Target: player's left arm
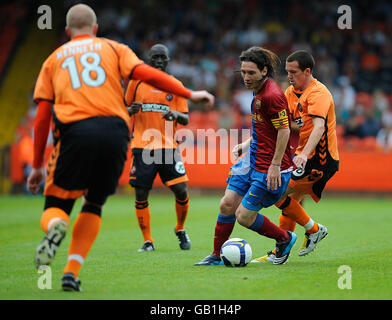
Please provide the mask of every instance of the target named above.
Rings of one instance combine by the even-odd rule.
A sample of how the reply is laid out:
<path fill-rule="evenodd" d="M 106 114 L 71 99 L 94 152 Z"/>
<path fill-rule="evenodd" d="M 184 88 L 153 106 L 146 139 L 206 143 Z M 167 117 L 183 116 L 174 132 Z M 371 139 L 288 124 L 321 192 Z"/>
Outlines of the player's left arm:
<path fill-rule="evenodd" d="M 286 148 L 289 141 L 290 133 L 289 121 L 289 117 L 287 105 L 287 100 L 283 99 L 283 97 L 277 97 L 271 101 L 271 122 L 272 124 L 278 132 L 277 135 L 276 145 L 273 158 L 269 167 L 267 175 L 267 188 L 274 190 L 281 186 L 281 178 L 280 171 L 281 163 L 283 159 Z"/>
<path fill-rule="evenodd" d="M 189 122 L 188 109 L 188 105 L 186 99 L 182 97 L 175 95 L 173 101 L 175 106 L 174 109 L 171 109 L 166 112 L 161 117 L 168 121 L 176 121 L 180 124 L 186 126 Z M 179 81 L 178 81 L 181 85 L 183 84 Z"/>
<path fill-rule="evenodd" d="M 290 130 L 287 126 L 287 128 L 282 128 L 278 130 L 276 145 L 274 155 L 268 170 L 267 179 L 267 188 L 271 188 L 271 190 L 275 190 L 281 186 L 281 180 L 280 169 L 282 160 L 289 140 L 290 134 Z"/>
<path fill-rule="evenodd" d="M 162 118 L 163 118 L 168 121 L 176 121 L 180 124 L 183 125 L 187 125 L 189 122 L 189 117 L 187 113 L 183 113 L 175 110 L 169 110 L 164 113 L 163 112 Z"/>
<path fill-rule="evenodd" d="M 313 125 L 313 129 L 310 135 L 306 144 L 301 153 L 300 153 L 294 157 L 293 161 L 296 166 L 299 167 L 305 168 L 309 156 L 316 147 L 324 133 L 325 129 L 325 123 L 331 103 L 332 97 L 327 93 L 314 92 L 314 93 L 309 95 L 308 100 L 308 114 L 312 119 Z"/>

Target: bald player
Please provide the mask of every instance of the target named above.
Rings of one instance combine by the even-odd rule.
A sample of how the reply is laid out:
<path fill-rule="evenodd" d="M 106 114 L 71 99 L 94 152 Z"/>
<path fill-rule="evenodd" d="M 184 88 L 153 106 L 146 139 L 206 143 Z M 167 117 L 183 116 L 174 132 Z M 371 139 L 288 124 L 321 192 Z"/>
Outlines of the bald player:
<path fill-rule="evenodd" d="M 177 222 L 174 230 L 182 250 L 189 250 L 191 245 L 190 239 L 184 227 L 189 207 L 189 199 L 187 185 L 188 180 L 175 137 L 177 124 L 188 125 L 188 106 L 185 98 L 163 91 L 157 90 L 147 83 L 140 80 L 131 80 L 124 99 L 129 106 L 129 113 L 132 117 L 133 123 L 131 146 L 133 159 L 130 174 L 129 184 L 135 188 L 135 207 L 136 215 L 144 240 L 143 246 L 137 252 L 155 251 L 155 247 L 151 232 L 150 219 L 150 210 L 148 198 L 155 177 L 159 174 L 161 180 L 173 193 L 175 197 L 175 209 Z M 148 56 L 148 63 L 152 66 L 165 72 L 170 58 L 168 48 L 161 44 L 156 44 L 150 50 Z M 143 161 L 146 153 L 154 159 L 153 163 Z M 146 135 L 151 136 L 155 136 L 154 132 L 160 133 L 151 141 L 142 138 Z"/>
<path fill-rule="evenodd" d="M 79 276 L 80 270 L 99 232 L 102 208 L 108 196 L 114 193 L 126 159 L 129 136 L 129 115 L 123 101 L 123 89 L 120 81 L 126 78 L 139 79 L 161 90 L 195 101 L 206 101 L 211 107 L 215 98 L 206 91 L 191 91 L 179 84 L 177 80 L 161 71 L 143 63 L 127 46 L 111 40 L 96 37 L 98 27 L 94 11 L 87 5 L 79 4 L 70 8 L 66 17 L 66 33 L 71 40 L 54 51 L 44 62 L 36 83 L 34 98 L 38 105 L 34 128 L 34 155 L 33 168 L 27 180 L 27 186 L 32 193 L 36 193 L 43 178 L 43 158 L 51 120 L 53 121 L 54 148 L 47 167 L 44 195 L 45 199 L 44 211 L 41 218 L 41 226 L 46 235 L 35 252 L 35 264 L 37 268 L 51 263 L 60 244 L 65 236 L 69 223 L 69 217 L 76 199 L 84 195 L 81 211 L 73 227 L 67 262 L 62 276 L 62 288 L 66 291 L 81 291 Z"/>

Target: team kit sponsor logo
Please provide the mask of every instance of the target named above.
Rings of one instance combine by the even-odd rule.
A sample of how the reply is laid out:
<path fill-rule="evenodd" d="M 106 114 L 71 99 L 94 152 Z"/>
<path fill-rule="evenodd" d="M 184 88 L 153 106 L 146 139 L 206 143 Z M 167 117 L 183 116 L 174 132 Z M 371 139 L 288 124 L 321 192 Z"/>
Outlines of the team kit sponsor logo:
<path fill-rule="evenodd" d="M 186 128 L 174 129 L 175 125 L 173 121 L 165 121 L 165 127 L 164 131 L 153 128 L 148 129 L 143 132 L 141 139 L 149 143 L 145 147 L 142 156 L 144 163 L 149 164 L 155 163 L 156 164 L 173 164 L 182 159 L 183 163 L 190 164 L 234 164 L 238 161 L 234 156 L 231 151 L 235 146 L 242 142 L 247 140 L 250 136 L 250 129 L 233 129 L 227 130 L 222 128 L 215 130 L 211 128 L 207 129 L 199 129 L 193 130 Z M 166 149 L 165 154 L 157 152 L 152 153 L 148 150 L 153 150 L 155 145 L 163 145 L 167 139 L 172 139 L 179 142 L 178 152 L 173 149 Z M 177 152 L 182 157 L 179 159 L 174 159 Z M 169 155 L 172 151 L 173 156 Z"/>
<path fill-rule="evenodd" d="M 143 112 L 158 112 L 163 113 L 170 110 L 170 107 L 166 105 L 162 104 L 152 103 L 143 103 L 141 110 Z"/>

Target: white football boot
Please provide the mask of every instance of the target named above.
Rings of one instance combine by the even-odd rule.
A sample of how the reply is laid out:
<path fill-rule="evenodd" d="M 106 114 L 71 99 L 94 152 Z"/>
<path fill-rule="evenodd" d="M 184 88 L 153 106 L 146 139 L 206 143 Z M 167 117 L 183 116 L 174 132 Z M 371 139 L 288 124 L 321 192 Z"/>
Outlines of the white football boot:
<path fill-rule="evenodd" d="M 311 234 L 307 233 L 305 233 L 305 238 L 303 243 L 301 247 L 298 252 L 299 257 L 300 256 L 304 256 L 313 251 L 316 247 L 318 243 L 328 235 L 328 231 L 326 227 L 318 223 L 319 229 L 317 232 Z"/>
<path fill-rule="evenodd" d="M 64 238 L 66 234 L 66 231 L 68 227 L 68 223 L 64 220 L 60 220 L 55 223 L 50 229 L 37 248 L 35 254 L 35 260 L 34 258 L 35 266 L 38 268 L 43 265 L 49 265 L 54 258 L 59 246 L 61 242 Z"/>

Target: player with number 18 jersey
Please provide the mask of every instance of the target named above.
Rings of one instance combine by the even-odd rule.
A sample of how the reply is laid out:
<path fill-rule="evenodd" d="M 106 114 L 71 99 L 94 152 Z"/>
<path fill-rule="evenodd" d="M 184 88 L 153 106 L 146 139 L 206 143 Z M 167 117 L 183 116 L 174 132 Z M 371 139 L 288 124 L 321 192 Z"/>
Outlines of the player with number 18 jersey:
<path fill-rule="evenodd" d="M 127 78 L 137 65 L 143 63 L 127 46 L 108 39 L 81 35 L 75 37 L 52 53 L 45 62 L 38 78 L 34 95 L 34 99 L 48 100 L 54 104 L 53 109 L 55 118 L 62 123 L 69 123 L 97 116 L 118 116 L 128 123 L 129 117 L 122 98 L 123 90 L 120 78 Z"/>
<path fill-rule="evenodd" d="M 92 168 L 90 158 L 96 157 L 96 165 L 104 161 L 104 157 L 88 150 L 94 142 L 87 142 L 85 147 L 77 146 L 77 139 L 82 139 L 84 131 L 97 131 L 107 130 L 107 140 L 113 135 L 113 145 L 121 142 L 115 136 L 112 125 L 122 131 L 123 147 L 114 170 L 99 170 L 100 179 L 106 180 L 106 191 L 100 190 L 99 194 L 94 196 L 96 203 L 103 203 L 107 195 L 113 193 L 117 184 L 119 174 L 122 172 L 123 162 L 126 158 L 127 146 L 129 139 L 129 132 L 128 128 L 129 118 L 128 113 L 123 101 L 123 89 L 120 79 L 128 77 L 136 66 L 143 63 L 128 47 L 111 40 L 86 35 L 74 36 L 74 38 L 54 51 L 44 63 L 38 78 L 34 94 L 35 101 L 46 100 L 53 104 L 52 109 L 54 128 L 55 148 L 48 165 L 44 195 L 65 199 L 70 198 L 75 199 L 88 192 Z M 72 166 L 76 174 L 71 176 L 62 174 Z M 67 150 L 62 146 L 62 142 L 67 143 Z"/>

